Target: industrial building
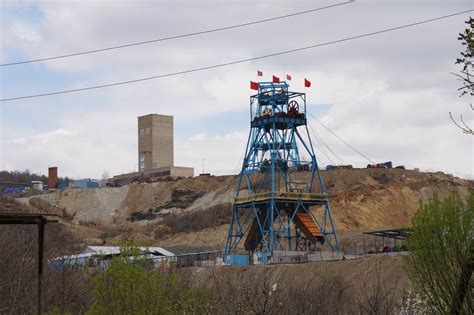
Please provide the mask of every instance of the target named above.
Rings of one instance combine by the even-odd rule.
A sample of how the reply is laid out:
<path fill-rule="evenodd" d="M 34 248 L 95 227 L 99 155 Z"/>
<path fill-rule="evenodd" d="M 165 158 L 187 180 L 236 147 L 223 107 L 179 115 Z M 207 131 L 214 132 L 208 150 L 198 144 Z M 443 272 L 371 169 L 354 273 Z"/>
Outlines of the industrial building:
<path fill-rule="evenodd" d="M 156 168 L 168 167 L 174 165 L 173 138 L 173 116 L 151 114 L 139 117 L 138 118 L 138 165 L 139 171 L 144 171 Z"/>
<path fill-rule="evenodd" d="M 107 268 L 109 263 L 113 257 L 121 255 L 120 246 L 87 246 L 86 250 L 82 253 L 78 254 L 59 257 L 54 258 L 48 261 L 48 266 L 50 270 L 58 271 L 67 266 L 68 266 L 74 269 L 82 269 L 88 267 L 92 267 Z M 176 256 L 172 253 L 160 247 L 139 247 L 140 257 L 152 263 L 154 267 L 160 267 L 167 266 L 172 262 L 176 262 Z"/>
<path fill-rule="evenodd" d="M 153 114 L 150 114 L 138 117 L 138 172 L 117 175 L 112 178 L 113 183 L 123 185 L 127 184 L 137 179 L 146 178 L 151 180 L 161 177 L 190 177 L 194 176 L 194 169 L 189 167 L 178 167 L 174 165 L 174 148 L 173 125 L 173 116 Z"/>

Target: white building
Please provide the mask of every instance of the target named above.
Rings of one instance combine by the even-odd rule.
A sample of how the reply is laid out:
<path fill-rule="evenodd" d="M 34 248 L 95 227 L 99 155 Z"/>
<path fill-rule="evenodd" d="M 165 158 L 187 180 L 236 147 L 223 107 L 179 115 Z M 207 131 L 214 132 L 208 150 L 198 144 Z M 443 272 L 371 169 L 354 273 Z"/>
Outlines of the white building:
<path fill-rule="evenodd" d="M 69 266 L 75 269 L 81 269 L 87 267 L 99 267 L 106 268 L 113 257 L 120 255 L 120 246 L 88 246 L 83 252 L 79 254 L 63 256 L 54 258 L 48 261 L 48 267 L 52 270 L 60 270 L 65 266 Z M 153 267 L 158 268 L 169 268 L 170 263 L 176 262 L 176 255 L 160 247 L 140 247 L 140 258 L 144 258 L 148 262 L 153 263 Z"/>
<path fill-rule="evenodd" d="M 31 181 L 31 183 L 33 187 L 33 189 L 39 191 L 43 191 L 43 182 L 41 181 Z"/>

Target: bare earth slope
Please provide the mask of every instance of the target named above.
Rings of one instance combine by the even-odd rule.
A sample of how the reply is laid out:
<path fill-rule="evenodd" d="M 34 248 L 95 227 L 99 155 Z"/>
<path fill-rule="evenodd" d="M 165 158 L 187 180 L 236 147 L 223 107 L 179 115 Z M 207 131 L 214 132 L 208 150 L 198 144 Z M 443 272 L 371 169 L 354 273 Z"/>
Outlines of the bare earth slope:
<path fill-rule="evenodd" d="M 86 189 L 68 189 L 48 194 L 19 200 L 37 208 L 51 207 L 48 211 L 56 211 L 64 216 L 64 221 L 71 229 L 90 242 L 101 243 L 115 243 L 124 236 L 144 242 L 163 245 L 222 246 L 226 236 L 231 206 L 235 192 L 236 176 L 210 176 L 146 184 L 133 184 L 118 188 Z M 410 170 L 392 169 L 353 169 L 322 172 L 337 230 L 354 232 L 371 229 L 409 226 L 411 218 L 419 206 L 419 202 L 431 196 L 433 192 L 438 192 L 442 197 L 457 188 L 463 196 L 467 193 L 468 187 L 472 187 L 473 182 L 441 173 L 422 173 Z"/>

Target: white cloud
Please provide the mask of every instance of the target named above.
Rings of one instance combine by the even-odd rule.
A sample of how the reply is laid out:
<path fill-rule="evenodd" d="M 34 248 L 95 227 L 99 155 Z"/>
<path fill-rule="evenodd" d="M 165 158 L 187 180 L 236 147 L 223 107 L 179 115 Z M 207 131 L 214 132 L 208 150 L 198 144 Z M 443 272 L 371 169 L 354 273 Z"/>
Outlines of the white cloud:
<path fill-rule="evenodd" d="M 194 135 L 189 138 L 189 141 L 193 142 L 197 142 L 206 140 L 208 137 L 209 136 L 205 133 L 199 133 Z"/>
<path fill-rule="evenodd" d="M 226 134 L 220 134 L 213 136 L 203 133 L 188 139 L 177 139 L 175 142 L 175 150 L 180 153 L 176 158 L 176 164 L 181 166 L 184 165 L 194 167 L 196 174 L 202 172 L 202 164 L 204 158 L 204 164 L 205 172 L 211 172 L 218 175 L 231 174 L 236 174 L 240 168 L 243 161 L 242 157 L 244 153 L 247 138 L 247 134 L 243 132 L 234 131 Z"/>
<path fill-rule="evenodd" d="M 69 175 L 99 177 L 104 168 L 113 174 L 131 171 L 136 167 L 136 117 L 150 112 L 175 115 L 175 128 L 198 130 L 194 135 L 175 139 L 176 164 L 195 167 L 200 172 L 203 158 L 208 171 L 233 171 L 244 149 L 248 130 L 224 127 L 214 135 L 201 122 L 204 118 L 215 117 L 217 121 L 227 113 L 248 109 L 249 80 L 254 79 L 256 69 L 263 70 L 267 79 L 274 73 L 283 77 L 286 71 L 293 75 L 292 90 L 303 90 L 302 79 L 308 77 L 314 86 L 307 90 L 309 104 L 330 104 L 330 108 L 320 120 L 375 161 L 393 160 L 395 164 L 436 169 L 472 177 L 472 140 L 458 131 L 449 120 L 448 111 L 463 113 L 465 118 L 472 121 L 472 113 L 466 113 L 468 100 L 457 96 L 457 81 L 448 73 L 457 71 L 454 61 L 462 47 L 456 39 L 458 32 L 464 28 L 463 16 L 374 37 L 234 66 L 99 90 L 0 105 L 2 150 L 1 167 L 9 169 L 25 168 L 45 172 L 47 165 L 55 163 Z M 446 14 L 471 7 L 469 1 L 448 3 L 402 2 L 359 2 L 350 5 L 300 17 L 251 27 L 90 55 L 46 62 L 43 66 L 31 65 L 32 69 L 44 67 L 48 70 L 41 82 L 52 82 L 47 88 L 51 90 L 114 82 L 171 72 L 313 44 Z M 24 58 L 41 57 L 91 49 L 212 28 L 311 8 L 317 5 L 310 1 L 286 2 L 188 2 L 130 1 L 60 2 L 37 2 L 42 15 L 35 23 L 4 13 L 2 59 L 20 50 Z M 363 166 L 366 162 L 315 123 L 316 130 L 344 161 Z M 37 76 L 32 81 L 16 79 L 15 89 L 11 93 L 2 82 L 2 95 L 35 91 Z M 60 79 L 78 75 L 78 79 L 65 86 Z M 61 134 L 58 129 L 76 133 Z"/>
<path fill-rule="evenodd" d="M 17 21 L 16 21 L 14 22 L 13 22 L 11 27 L 11 31 L 18 39 L 27 41 L 32 42 L 39 42 L 41 39 L 41 35 L 35 30 L 33 25 L 29 25 L 25 23 Z"/>
<path fill-rule="evenodd" d="M 59 129 L 54 131 L 41 134 L 37 134 L 32 136 L 6 140 L 0 143 L 3 159 L 1 167 L 4 169 L 29 169 L 36 172 L 47 173 L 47 166 L 58 166 L 61 176 L 84 177 L 99 177 L 102 171 L 106 169 L 114 173 L 119 173 L 125 170 L 129 171 L 134 169 L 135 165 L 125 163 L 120 157 L 128 154 L 129 150 L 134 148 L 124 146 L 118 147 L 113 144 L 107 143 L 98 138 L 76 130 Z"/>

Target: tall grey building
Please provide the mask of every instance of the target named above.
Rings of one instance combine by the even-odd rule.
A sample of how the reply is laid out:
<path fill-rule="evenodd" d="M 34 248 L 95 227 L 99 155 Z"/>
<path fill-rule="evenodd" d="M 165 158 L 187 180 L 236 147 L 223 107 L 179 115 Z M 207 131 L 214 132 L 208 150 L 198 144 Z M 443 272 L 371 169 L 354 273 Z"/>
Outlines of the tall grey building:
<path fill-rule="evenodd" d="M 148 115 L 138 117 L 138 153 L 139 171 L 145 171 L 158 168 L 174 166 L 173 130 L 173 116 L 160 115 L 156 114 L 150 114 Z"/>
<path fill-rule="evenodd" d="M 174 166 L 173 121 L 173 116 L 153 114 L 150 114 L 138 117 L 138 171 L 113 176 L 111 182 L 115 184 L 124 185 L 136 180 L 145 179 L 155 180 L 160 177 L 169 177 L 173 178 L 190 177 L 194 177 L 194 169 L 189 167 Z"/>

